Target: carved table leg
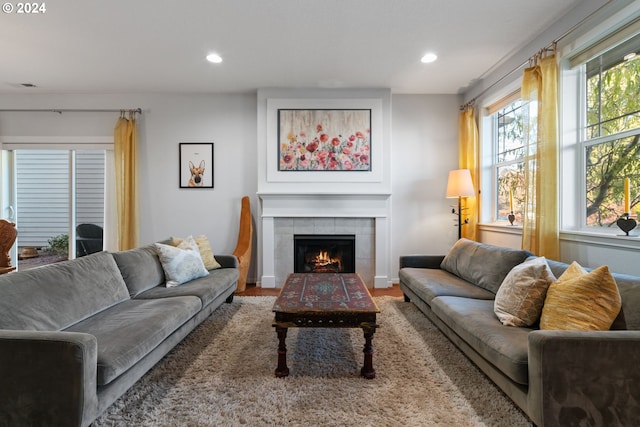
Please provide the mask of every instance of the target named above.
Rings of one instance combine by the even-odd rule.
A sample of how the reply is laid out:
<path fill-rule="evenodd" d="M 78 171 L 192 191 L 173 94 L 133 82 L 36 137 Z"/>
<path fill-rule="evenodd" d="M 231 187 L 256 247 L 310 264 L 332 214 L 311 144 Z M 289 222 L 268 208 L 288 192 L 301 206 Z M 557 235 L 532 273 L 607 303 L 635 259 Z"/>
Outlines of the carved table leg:
<path fill-rule="evenodd" d="M 278 365 L 275 371 L 275 376 L 279 378 L 289 376 L 289 371 L 286 361 L 286 355 L 287 351 L 285 342 L 287 333 L 287 328 L 285 327 L 276 326 L 276 330 L 278 338 L 279 343 L 278 350 Z"/>
<path fill-rule="evenodd" d="M 367 379 L 374 379 L 376 375 L 375 370 L 372 363 L 373 353 L 372 339 L 376 328 L 367 327 L 363 327 L 365 342 L 363 351 L 364 355 L 364 365 L 361 369 L 361 376 Z"/>

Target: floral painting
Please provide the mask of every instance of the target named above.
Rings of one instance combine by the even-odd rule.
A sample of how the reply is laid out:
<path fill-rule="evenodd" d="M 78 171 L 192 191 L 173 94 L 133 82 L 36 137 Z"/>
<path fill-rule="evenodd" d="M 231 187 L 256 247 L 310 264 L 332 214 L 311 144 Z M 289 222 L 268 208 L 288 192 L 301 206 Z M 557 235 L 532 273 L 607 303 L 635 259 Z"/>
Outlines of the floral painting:
<path fill-rule="evenodd" d="M 371 171 L 371 109 L 343 109 L 339 110 L 323 109 L 308 110 L 294 109 L 278 109 L 278 115 L 279 171 Z"/>

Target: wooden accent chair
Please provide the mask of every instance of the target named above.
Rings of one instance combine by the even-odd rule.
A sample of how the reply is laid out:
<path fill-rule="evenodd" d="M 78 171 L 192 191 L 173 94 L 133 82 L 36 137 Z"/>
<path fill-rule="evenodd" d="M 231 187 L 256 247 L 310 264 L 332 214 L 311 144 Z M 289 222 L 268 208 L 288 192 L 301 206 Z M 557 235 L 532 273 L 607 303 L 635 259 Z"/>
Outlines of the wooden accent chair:
<path fill-rule="evenodd" d="M 252 241 L 252 236 L 253 232 L 251 211 L 250 206 L 250 200 L 248 196 L 244 196 L 241 201 L 241 208 L 239 230 L 237 245 L 233 253 L 233 255 L 237 257 L 239 262 L 239 276 L 237 290 L 236 292 L 243 292 L 246 288 L 246 283 L 249 266 L 251 261 Z"/>
<path fill-rule="evenodd" d="M 9 253 L 15 242 L 18 234 L 14 223 L 0 218 L 0 274 L 9 273 L 17 268 L 11 265 L 11 260 Z"/>

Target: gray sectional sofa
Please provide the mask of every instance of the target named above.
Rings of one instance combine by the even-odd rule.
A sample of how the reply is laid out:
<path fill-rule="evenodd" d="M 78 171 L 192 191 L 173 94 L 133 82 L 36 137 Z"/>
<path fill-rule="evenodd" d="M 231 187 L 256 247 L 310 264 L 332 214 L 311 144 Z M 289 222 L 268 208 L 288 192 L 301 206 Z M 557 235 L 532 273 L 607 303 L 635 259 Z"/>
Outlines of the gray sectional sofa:
<path fill-rule="evenodd" d="M 539 426 L 631 426 L 640 424 L 640 277 L 613 274 L 622 300 L 622 309 L 612 327 L 622 330 L 590 331 L 539 330 L 536 325 L 529 327 L 503 326 L 494 312 L 494 299 L 503 280 L 512 268 L 532 256 L 529 252 L 482 244 L 463 239 L 456 243 L 446 263 L 444 255 L 409 255 L 400 257 L 400 287 L 407 301 L 411 301 L 470 359 Z M 546 260 L 556 278 L 568 268 L 568 264 Z"/>
<path fill-rule="evenodd" d="M 154 248 L 150 245 L 128 251 L 111 253 L 101 252 L 73 260 L 0 276 L 0 426 L 87 426 L 151 368 L 191 331 L 225 301 L 231 303 L 238 279 L 237 259 L 229 255 L 215 256 L 222 268 L 211 270 L 209 274 L 176 287 L 164 287 L 164 271 Z"/>

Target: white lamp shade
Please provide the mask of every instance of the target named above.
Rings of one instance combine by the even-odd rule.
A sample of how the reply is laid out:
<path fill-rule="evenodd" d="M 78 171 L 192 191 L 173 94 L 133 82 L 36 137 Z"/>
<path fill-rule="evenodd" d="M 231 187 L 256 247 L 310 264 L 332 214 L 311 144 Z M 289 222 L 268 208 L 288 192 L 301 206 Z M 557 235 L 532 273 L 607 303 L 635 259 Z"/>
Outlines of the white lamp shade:
<path fill-rule="evenodd" d="M 449 174 L 446 194 L 446 198 L 469 197 L 475 196 L 475 193 L 470 172 L 468 169 L 459 169 L 450 171 Z"/>

